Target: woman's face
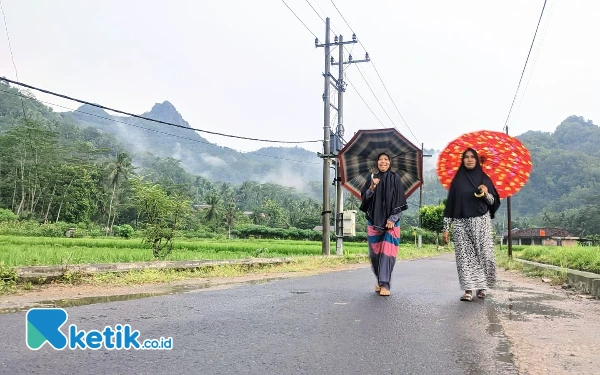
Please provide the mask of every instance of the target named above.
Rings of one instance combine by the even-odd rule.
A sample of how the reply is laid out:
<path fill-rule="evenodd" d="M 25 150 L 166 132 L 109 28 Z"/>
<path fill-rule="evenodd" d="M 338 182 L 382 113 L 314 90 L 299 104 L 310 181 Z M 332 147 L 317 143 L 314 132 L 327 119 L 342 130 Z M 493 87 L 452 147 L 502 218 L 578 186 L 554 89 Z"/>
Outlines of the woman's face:
<path fill-rule="evenodd" d="M 463 162 L 464 166 L 468 169 L 474 169 L 477 164 L 477 161 L 475 156 L 473 152 L 471 151 L 467 151 L 464 156 L 463 158 Z"/>
<path fill-rule="evenodd" d="M 378 165 L 378 169 L 382 172 L 386 172 L 389 169 L 390 165 L 390 161 L 388 156 L 386 155 L 381 155 L 378 160 L 377 165 Z"/>

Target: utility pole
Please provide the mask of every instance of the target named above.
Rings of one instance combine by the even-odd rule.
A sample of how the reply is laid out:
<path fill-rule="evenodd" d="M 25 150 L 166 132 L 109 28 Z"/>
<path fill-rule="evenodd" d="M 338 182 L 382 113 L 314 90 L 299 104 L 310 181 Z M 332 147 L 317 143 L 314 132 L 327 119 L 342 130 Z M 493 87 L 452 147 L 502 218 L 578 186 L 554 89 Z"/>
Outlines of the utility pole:
<path fill-rule="evenodd" d="M 341 173 L 338 162 L 336 165 L 336 204 L 335 208 L 336 226 L 336 255 L 343 255 L 343 194 L 341 186 Z M 338 56 L 338 85 L 337 89 L 338 93 L 338 122 L 336 130 L 336 135 L 341 144 L 341 140 L 344 134 L 343 117 L 343 94 L 345 90 L 343 78 L 344 65 L 343 40 L 343 36 L 340 34 L 338 44 L 339 53 Z"/>
<path fill-rule="evenodd" d="M 325 103 L 325 132 L 324 153 L 320 156 L 326 160 L 331 160 L 340 149 L 332 150 L 330 146 L 330 106 L 338 111 L 338 123 L 336 127 L 336 137 L 340 142 L 336 143 L 341 150 L 341 141 L 344 134 L 343 115 L 343 94 L 345 91 L 346 85 L 343 78 L 344 65 L 371 61 L 367 52 L 364 60 L 354 60 L 351 54 L 349 56 L 348 61 L 344 61 L 344 45 L 358 43 L 357 37 L 353 33 L 351 41 L 344 42 L 342 35 L 336 36 L 333 43 L 329 43 L 330 19 L 326 17 L 326 40 L 325 44 L 320 44 L 315 40 L 315 47 L 325 47 L 326 66 L 325 77 L 325 92 L 323 96 Z M 341 186 L 341 171 L 336 160 L 336 175 L 334 182 L 336 188 L 335 215 L 336 255 L 343 255 L 343 194 Z M 324 161 L 323 186 L 323 255 L 330 255 L 329 216 L 329 198 L 328 194 L 329 170 L 327 165 Z M 338 79 L 334 78 L 330 71 L 330 64 L 335 64 L 335 59 L 330 54 L 330 45 L 336 45 L 338 49 Z M 329 86 L 332 82 L 338 93 L 338 108 L 334 107 L 330 102 L 329 91 Z"/>
<path fill-rule="evenodd" d="M 423 227 L 422 226 L 422 222 L 420 212 L 422 206 L 423 190 L 424 181 L 422 181 L 420 187 L 419 207 L 419 228 Z M 431 157 L 434 155 L 424 154 L 424 143 L 422 143 L 422 150 L 421 148 L 422 154 L 421 152 L 422 157 Z M 421 159 L 421 163 L 423 160 L 424 159 Z M 423 166 L 420 167 L 423 169 Z"/>
<path fill-rule="evenodd" d="M 511 216 L 511 198 L 507 196 L 507 216 L 508 242 L 507 247 L 508 245 L 508 253 L 509 259 L 512 259 L 512 237 Z M 508 135 L 509 131 L 507 123 L 506 126 L 506 134 Z"/>
<path fill-rule="evenodd" d="M 330 255 L 330 205 L 329 186 L 330 174 L 329 165 L 331 161 L 330 148 L 330 58 L 330 19 L 326 17 L 325 43 L 320 45 L 318 39 L 315 39 L 315 47 L 324 47 L 325 53 L 324 89 L 323 97 L 324 105 L 324 131 L 323 154 L 319 156 L 323 159 L 323 199 L 322 222 L 322 251 L 323 255 Z"/>
<path fill-rule="evenodd" d="M 423 228 L 422 227 L 421 209 L 422 205 L 423 193 L 423 189 L 424 181 L 421 181 L 420 189 L 419 202 L 419 210 L 418 214 L 419 222 L 418 220 L 419 229 Z M 423 164 L 423 157 L 432 157 L 432 155 L 426 154 L 424 154 L 424 143 L 422 143 L 421 156 L 421 164 Z M 420 249 L 422 242 L 422 236 L 420 233 L 418 236 L 418 246 Z M 423 165 L 421 165 L 421 170 L 423 170 Z"/>

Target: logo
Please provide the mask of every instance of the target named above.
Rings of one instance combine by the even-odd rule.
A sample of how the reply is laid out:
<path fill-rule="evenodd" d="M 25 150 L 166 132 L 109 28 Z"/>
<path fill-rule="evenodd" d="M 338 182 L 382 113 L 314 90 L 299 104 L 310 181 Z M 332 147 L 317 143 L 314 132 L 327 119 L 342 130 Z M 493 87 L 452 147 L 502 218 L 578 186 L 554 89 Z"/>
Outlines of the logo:
<path fill-rule="evenodd" d="M 41 348 L 47 343 L 56 350 L 62 350 L 67 347 L 72 350 L 79 349 L 88 349 L 97 350 L 103 348 L 111 350 L 133 349 L 138 350 L 171 350 L 173 341 L 171 337 L 165 338 L 140 340 L 140 331 L 133 330 L 129 324 L 118 324 L 113 327 L 107 326 L 102 330 L 79 330 L 75 324 L 71 324 L 65 334 L 61 329 L 68 319 L 68 313 L 63 308 L 33 308 L 26 313 L 26 342 L 28 349 L 37 350 Z"/>

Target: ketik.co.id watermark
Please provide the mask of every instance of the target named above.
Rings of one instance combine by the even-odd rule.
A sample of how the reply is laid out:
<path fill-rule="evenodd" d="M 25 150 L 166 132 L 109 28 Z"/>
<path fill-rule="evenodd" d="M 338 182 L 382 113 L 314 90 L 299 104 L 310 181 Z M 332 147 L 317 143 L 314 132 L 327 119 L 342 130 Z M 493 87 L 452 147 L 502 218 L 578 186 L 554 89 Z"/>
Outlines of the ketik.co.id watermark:
<path fill-rule="evenodd" d="M 51 347 L 57 350 L 68 348 L 72 350 L 79 349 L 88 349 L 97 350 L 102 348 L 110 350 L 171 350 L 173 346 L 173 339 L 161 337 L 157 339 L 141 339 L 139 330 L 133 330 L 129 324 L 118 324 L 113 327 L 107 326 L 102 330 L 79 330 L 74 323 L 69 326 L 66 335 L 60 328 L 67 322 L 68 316 L 67 312 L 61 308 L 35 308 L 29 310 L 26 315 L 26 342 L 29 349 L 38 350 L 47 342 Z"/>

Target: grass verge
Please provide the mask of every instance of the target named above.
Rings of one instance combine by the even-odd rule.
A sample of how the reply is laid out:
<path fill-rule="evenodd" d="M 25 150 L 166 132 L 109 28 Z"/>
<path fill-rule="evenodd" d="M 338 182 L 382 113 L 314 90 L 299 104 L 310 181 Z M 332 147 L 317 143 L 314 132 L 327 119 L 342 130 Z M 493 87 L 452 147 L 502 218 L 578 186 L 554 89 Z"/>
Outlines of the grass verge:
<path fill-rule="evenodd" d="M 366 243 L 344 243 L 345 256 L 321 256 L 321 242 L 293 241 L 251 240 L 249 241 L 234 241 L 220 242 L 202 241 L 201 246 L 191 241 L 187 245 L 207 249 L 203 251 L 191 251 L 182 244 L 167 260 L 236 259 L 253 257 L 247 250 L 259 247 L 266 249 L 279 249 L 272 252 L 261 252 L 258 257 L 290 257 L 292 262 L 281 264 L 259 265 L 223 265 L 206 267 L 192 270 L 152 269 L 119 273 L 101 273 L 88 275 L 69 270 L 55 283 L 70 284 L 92 284 L 136 285 L 152 283 L 166 283 L 178 280 L 202 278 L 233 277 L 261 273 L 278 273 L 301 272 L 332 269 L 346 265 L 369 262 Z M 75 246 L 67 241 L 67 247 L 62 240 L 48 239 L 34 239 L 30 245 L 38 247 L 33 253 L 36 259 L 28 260 L 27 249 L 22 253 L 0 247 L 0 259 L 13 259 L 12 265 L 4 265 L 0 269 L 0 278 L 3 270 L 16 276 L 14 263 L 18 265 L 107 263 L 122 262 L 131 259 L 146 261 L 153 259 L 150 250 L 122 246 L 122 240 L 117 240 L 114 247 L 100 246 L 101 239 L 93 240 L 91 248 L 82 247 L 80 243 Z M 414 259 L 439 255 L 451 251 L 446 247 L 437 248 L 433 245 L 425 245 L 421 248 L 417 248 L 410 244 L 402 244 L 399 249 L 398 260 Z M 20 283 L 13 277 L 11 284 L 4 287 L 0 283 L 0 294 L 11 293 L 21 289 L 32 289 L 32 282 Z M 217 258 L 211 257 L 227 246 L 230 247 Z M 136 252 L 137 257 L 126 252 Z M 227 257 L 233 253 L 234 257 Z"/>
<path fill-rule="evenodd" d="M 505 250 L 501 251 L 496 250 L 496 261 L 497 267 L 507 270 L 514 270 L 522 272 L 526 276 L 531 277 L 549 279 L 551 285 L 561 285 L 567 282 L 567 275 L 566 271 L 560 271 L 536 268 L 514 260 L 517 256 L 513 251 L 513 259 L 510 259 Z"/>
<path fill-rule="evenodd" d="M 568 247 L 555 247 L 533 246 L 527 246 L 518 249 L 520 250 L 515 255 L 520 259 L 553 265 L 566 268 L 600 274 L 600 247 L 582 247 L 578 246 Z"/>

